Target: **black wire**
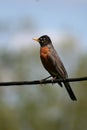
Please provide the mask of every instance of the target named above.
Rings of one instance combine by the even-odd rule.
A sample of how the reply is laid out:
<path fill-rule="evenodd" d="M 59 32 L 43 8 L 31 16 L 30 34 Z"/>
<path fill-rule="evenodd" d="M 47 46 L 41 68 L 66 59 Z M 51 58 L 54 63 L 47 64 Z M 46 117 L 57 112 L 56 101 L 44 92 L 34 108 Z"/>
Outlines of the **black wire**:
<path fill-rule="evenodd" d="M 83 81 L 87 80 L 87 77 L 80 77 L 78 78 L 73 78 L 63 79 L 59 79 L 51 80 L 53 79 L 49 80 L 42 80 L 28 81 L 18 81 L 4 82 L 0 82 L 0 86 L 11 86 L 24 85 L 31 85 L 44 84 L 54 83 L 61 82 L 72 82 Z"/>

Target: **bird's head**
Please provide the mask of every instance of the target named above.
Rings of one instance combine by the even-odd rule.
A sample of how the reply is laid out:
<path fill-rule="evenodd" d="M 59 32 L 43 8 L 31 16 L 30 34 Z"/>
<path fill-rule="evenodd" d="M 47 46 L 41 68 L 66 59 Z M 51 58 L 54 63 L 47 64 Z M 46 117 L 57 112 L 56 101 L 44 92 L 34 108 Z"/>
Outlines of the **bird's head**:
<path fill-rule="evenodd" d="M 34 38 L 32 39 L 40 43 L 40 46 L 43 47 L 47 45 L 52 44 L 51 41 L 51 39 L 46 35 L 44 35 L 39 38 Z"/>

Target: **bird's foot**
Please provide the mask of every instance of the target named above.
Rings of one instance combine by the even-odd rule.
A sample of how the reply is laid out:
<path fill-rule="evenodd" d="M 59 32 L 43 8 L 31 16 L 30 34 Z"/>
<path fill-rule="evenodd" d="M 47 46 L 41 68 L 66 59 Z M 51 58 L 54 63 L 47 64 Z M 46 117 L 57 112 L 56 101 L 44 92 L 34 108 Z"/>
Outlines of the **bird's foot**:
<path fill-rule="evenodd" d="M 50 78 L 51 77 L 53 76 L 49 76 L 45 78 L 40 80 L 40 82 L 42 82 Z"/>
<path fill-rule="evenodd" d="M 42 85 L 42 82 L 45 81 L 51 77 L 53 76 L 49 76 L 45 78 L 40 80 L 40 84 Z"/>
<path fill-rule="evenodd" d="M 54 83 L 53 83 L 56 79 L 56 77 L 54 77 L 50 80 L 52 80 L 52 85 L 54 85 Z"/>

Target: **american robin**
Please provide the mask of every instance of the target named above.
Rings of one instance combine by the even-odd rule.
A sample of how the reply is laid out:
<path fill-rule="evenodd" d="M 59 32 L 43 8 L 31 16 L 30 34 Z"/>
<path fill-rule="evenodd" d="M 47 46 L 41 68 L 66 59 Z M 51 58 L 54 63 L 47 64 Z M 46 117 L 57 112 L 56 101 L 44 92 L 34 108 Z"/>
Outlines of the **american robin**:
<path fill-rule="evenodd" d="M 64 66 L 61 60 L 60 59 L 60 58 L 57 53 L 56 50 L 55 50 L 50 38 L 46 35 L 44 35 L 39 38 L 34 38 L 32 39 L 40 43 L 40 56 L 42 63 L 45 68 L 50 74 L 53 78 L 54 79 L 64 79 L 68 78 L 68 75 Z M 69 95 L 72 100 L 77 100 L 70 86 L 69 82 L 64 82 L 64 85 Z M 62 88 L 62 83 L 58 82 L 58 83 Z"/>

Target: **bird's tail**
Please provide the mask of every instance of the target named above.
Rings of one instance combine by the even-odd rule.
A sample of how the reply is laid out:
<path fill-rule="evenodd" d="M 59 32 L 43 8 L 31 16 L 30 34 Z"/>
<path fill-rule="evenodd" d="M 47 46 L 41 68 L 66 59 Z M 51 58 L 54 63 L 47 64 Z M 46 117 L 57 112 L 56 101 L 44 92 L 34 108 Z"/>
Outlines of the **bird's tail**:
<path fill-rule="evenodd" d="M 65 82 L 64 84 L 67 91 L 70 97 L 73 101 L 77 100 L 76 97 L 73 92 L 70 86 L 69 82 Z"/>

